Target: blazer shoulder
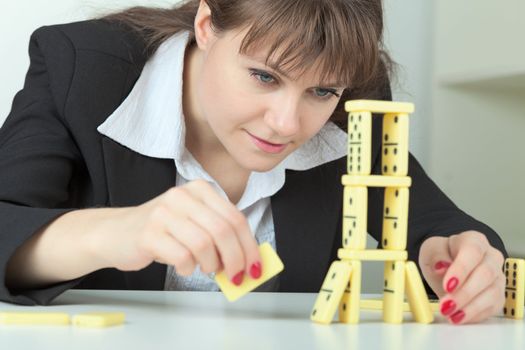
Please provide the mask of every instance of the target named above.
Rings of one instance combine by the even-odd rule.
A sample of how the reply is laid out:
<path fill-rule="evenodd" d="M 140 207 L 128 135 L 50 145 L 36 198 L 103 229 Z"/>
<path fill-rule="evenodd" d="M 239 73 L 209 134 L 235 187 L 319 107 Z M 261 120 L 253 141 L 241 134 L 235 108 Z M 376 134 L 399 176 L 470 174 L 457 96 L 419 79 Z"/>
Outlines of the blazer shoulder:
<path fill-rule="evenodd" d="M 40 27 L 33 33 L 32 38 L 38 40 L 42 46 L 49 46 L 66 45 L 75 52 L 84 51 L 93 51 L 122 59 L 132 64 L 143 65 L 147 59 L 146 44 L 145 40 L 139 33 L 128 26 L 119 22 L 109 21 L 103 19 L 85 20 L 84 21 Z"/>
<path fill-rule="evenodd" d="M 98 118 L 89 118 L 95 123 L 118 107 L 133 85 L 140 74 L 147 60 L 145 40 L 135 31 L 120 23 L 103 20 L 90 20 L 42 27 L 33 32 L 29 45 L 30 65 L 23 88 L 38 95 L 42 93 L 34 89 L 38 87 L 49 89 L 58 113 L 70 124 L 80 120 L 88 120 L 81 117 L 87 115 L 83 110 L 90 111 L 89 116 L 96 115 Z M 39 77 L 45 77 L 46 83 L 37 85 Z M 87 110 L 84 106 L 91 106 Z"/>

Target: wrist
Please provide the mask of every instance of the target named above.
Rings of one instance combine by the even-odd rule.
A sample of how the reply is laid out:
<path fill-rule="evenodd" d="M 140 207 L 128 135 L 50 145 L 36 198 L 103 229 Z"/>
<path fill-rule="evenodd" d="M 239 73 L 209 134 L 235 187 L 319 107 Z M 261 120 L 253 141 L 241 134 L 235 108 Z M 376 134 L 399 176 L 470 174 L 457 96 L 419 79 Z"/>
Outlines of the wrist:
<path fill-rule="evenodd" d="M 118 227 L 119 218 L 127 208 L 98 208 L 96 209 L 89 209 L 89 211 L 87 219 L 92 222 L 91 229 L 84 232 L 83 238 L 83 245 L 86 250 L 86 254 L 92 261 L 94 270 L 106 268 L 113 268 L 112 260 L 114 247 L 119 246 L 117 235 L 120 231 Z"/>

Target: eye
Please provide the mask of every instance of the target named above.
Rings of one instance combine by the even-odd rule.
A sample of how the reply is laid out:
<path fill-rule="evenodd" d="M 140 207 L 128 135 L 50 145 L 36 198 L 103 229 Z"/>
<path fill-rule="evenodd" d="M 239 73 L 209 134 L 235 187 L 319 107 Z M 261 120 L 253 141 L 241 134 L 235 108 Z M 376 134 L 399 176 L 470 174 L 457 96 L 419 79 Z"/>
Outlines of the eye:
<path fill-rule="evenodd" d="M 263 71 L 256 70 L 254 69 L 250 69 L 250 76 L 254 76 L 260 83 L 265 84 L 270 84 L 279 82 L 273 76 Z M 314 96 L 320 100 L 328 100 L 334 96 L 336 97 L 340 97 L 340 94 L 337 93 L 335 89 L 316 88 L 313 90 L 318 92 L 317 93 L 313 92 Z"/>
<path fill-rule="evenodd" d="M 250 72 L 250 76 L 254 76 L 257 77 L 256 79 L 265 84 L 269 84 L 275 81 L 275 78 L 272 76 L 266 73 L 261 71 L 251 70 Z"/>
<path fill-rule="evenodd" d="M 319 97 L 322 99 L 328 99 L 332 97 L 333 96 L 339 97 L 340 95 L 335 91 L 337 90 L 329 89 L 317 88 L 316 91 L 321 93 L 315 95 Z"/>

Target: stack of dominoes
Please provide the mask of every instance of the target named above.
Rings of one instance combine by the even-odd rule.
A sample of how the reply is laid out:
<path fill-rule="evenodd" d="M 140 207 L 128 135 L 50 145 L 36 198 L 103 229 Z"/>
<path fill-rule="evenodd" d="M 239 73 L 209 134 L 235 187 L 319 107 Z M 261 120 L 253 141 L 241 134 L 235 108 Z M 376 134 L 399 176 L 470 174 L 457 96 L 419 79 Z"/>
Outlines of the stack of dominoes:
<path fill-rule="evenodd" d="M 312 311 L 311 318 L 314 322 L 329 324 L 332 320 L 336 310 L 339 306 L 339 321 L 346 323 L 358 323 L 361 288 L 361 262 L 368 260 L 385 261 L 383 308 L 383 320 L 388 323 L 401 323 L 403 319 L 403 309 L 405 290 L 411 310 L 417 322 L 430 324 L 433 320 L 433 313 L 416 265 L 407 259 L 406 243 L 407 239 L 408 205 L 411 179 L 408 175 L 408 136 L 409 122 L 408 115 L 414 111 L 414 105 L 410 103 L 366 100 L 346 101 L 345 108 L 348 113 L 348 151 L 347 174 L 342 177 L 344 187 L 342 247 L 338 253 L 339 261 L 333 262 L 324 281 Z M 384 211 L 383 215 L 382 250 L 366 250 L 368 193 L 368 187 L 384 187 Z M 383 114 L 382 163 L 381 175 L 371 175 L 372 118 L 374 113 Z"/>

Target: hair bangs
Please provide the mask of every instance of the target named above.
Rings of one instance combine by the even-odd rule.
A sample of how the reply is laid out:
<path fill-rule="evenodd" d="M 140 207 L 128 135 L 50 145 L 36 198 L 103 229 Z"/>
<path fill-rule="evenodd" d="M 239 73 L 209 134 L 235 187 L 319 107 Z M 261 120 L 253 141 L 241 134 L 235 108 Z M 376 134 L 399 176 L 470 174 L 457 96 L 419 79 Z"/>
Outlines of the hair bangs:
<path fill-rule="evenodd" d="M 348 6 L 336 6 L 314 1 L 277 2 L 272 6 L 257 13 L 241 44 L 240 52 L 245 53 L 265 47 L 269 47 L 265 60 L 266 66 L 275 67 L 291 76 L 299 77 L 312 68 L 319 79 L 319 86 L 327 87 L 332 86 L 348 88 L 357 88 L 366 84 L 374 75 L 379 59 L 379 51 L 377 47 L 381 35 L 371 23 L 367 23 L 358 7 L 348 12 Z"/>

